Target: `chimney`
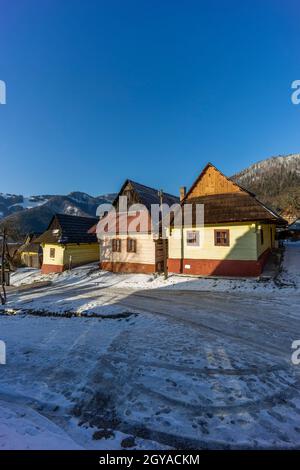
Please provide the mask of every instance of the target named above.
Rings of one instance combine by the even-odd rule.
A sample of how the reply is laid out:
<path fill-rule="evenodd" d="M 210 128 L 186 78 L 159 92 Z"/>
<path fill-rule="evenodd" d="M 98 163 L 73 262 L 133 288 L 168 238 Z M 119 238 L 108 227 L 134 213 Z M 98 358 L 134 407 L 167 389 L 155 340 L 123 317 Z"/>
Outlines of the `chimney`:
<path fill-rule="evenodd" d="M 180 187 L 180 200 L 181 202 L 184 198 L 186 194 L 186 188 L 187 187 L 184 186 Z"/>

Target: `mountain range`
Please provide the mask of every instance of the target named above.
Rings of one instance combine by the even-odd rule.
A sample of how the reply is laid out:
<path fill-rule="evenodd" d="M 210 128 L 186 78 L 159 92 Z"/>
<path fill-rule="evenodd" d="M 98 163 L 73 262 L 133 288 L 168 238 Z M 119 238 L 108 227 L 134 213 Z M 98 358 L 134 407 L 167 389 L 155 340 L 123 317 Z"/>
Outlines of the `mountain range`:
<path fill-rule="evenodd" d="M 21 195 L 7 194 L 0 193 L 0 226 L 5 225 L 17 231 L 20 238 L 30 232 L 43 232 L 47 227 L 54 213 L 62 213 L 83 216 L 94 217 L 98 206 L 103 203 L 111 202 L 117 194 L 113 193 L 94 197 L 79 191 L 64 195 L 42 195 L 27 197 Z M 300 153 L 283 156 L 275 156 L 258 162 L 232 176 L 232 179 L 253 193 L 263 202 L 278 212 L 290 222 L 300 217 Z"/>
<path fill-rule="evenodd" d="M 20 195 L 6 194 L 0 193 L 0 226 L 4 225 L 21 237 L 30 232 L 43 232 L 47 227 L 52 217 L 56 213 L 61 213 L 80 216 L 95 217 L 97 208 L 102 203 L 112 202 L 116 195 L 112 193 L 94 197 L 82 192 L 73 192 L 65 196 L 63 195 L 45 195 L 26 197 Z"/>

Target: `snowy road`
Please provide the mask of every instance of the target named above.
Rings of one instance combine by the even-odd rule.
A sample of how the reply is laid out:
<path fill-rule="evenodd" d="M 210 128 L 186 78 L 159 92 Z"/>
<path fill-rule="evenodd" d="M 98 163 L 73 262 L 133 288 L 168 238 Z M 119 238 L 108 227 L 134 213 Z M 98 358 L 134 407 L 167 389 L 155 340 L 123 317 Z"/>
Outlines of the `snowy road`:
<path fill-rule="evenodd" d="M 120 284 L 115 276 L 95 276 L 90 283 L 73 273 L 74 278 L 31 292 L 13 293 L 8 307 L 20 313 L 0 316 L 0 338 L 7 342 L 7 365 L 0 368 L 0 448 L 20 447 L 41 448 L 47 446 L 71 448 L 120 448 L 123 436 L 134 436 L 136 448 L 153 448 L 169 446 L 180 448 L 300 448 L 300 367 L 291 363 L 292 341 L 300 338 L 300 297 L 298 288 L 269 289 L 259 284 L 257 288 L 242 291 L 231 287 L 231 292 L 191 290 L 187 280 L 181 283 L 180 289 L 151 288 L 139 289 Z M 93 313 L 99 317 L 64 317 L 69 310 L 89 315 Z M 298 266 L 294 252 L 294 285 L 298 282 L 297 274 Z M 45 311 L 55 313 L 60 316 L 45 316 Z M 100 431 L 97 440 L 91 438 L 95 431 Z M 110 436 L 104 439 L 102 432 Z"/>
<path fill-rule="evenodd" d="M 300 322 L 296 305 L 299 299 L 295 294 L 292 311 L 281 299 L 267 299 L 260 296 L 250 298 L 241 294 L 195 293 L 162 291 L 158 293 L 150 290 L 141 292 L 108 288 L 102 294 L 104 304 L 129 312 L 138 312 L 127 318 L 68 318 L 24 316 L 1 317 L 1 338 L 6 340 L 8 348 L 8 364 L 0 369 L 0 399 L 15 393 L 18 399 L 72 434 L 65 416 L 76 415 L 82 421 L 101 429 L 108 428 L 173 446 L 206 447 L 296 447 L 300 446 L 300 402 L 299 369 L 291 364 L 291 342 L 300 337 Z"/>
<path fill-rule="evenodd" d="M 35 301 L 50 312 L 59 298 L 59 305 L 76 304 L 76 309 L 80 311 L 80 305 L 84 304 L 84 310 L 89 309 L 107 316 L 110 312 L 115 315 L 124 313 L 128 310 L 139 313 L 146 312 L 167 317 L 172 321 L 181 322 L 200 328 L 204 331 L 221 335 L 233 340 L 254 346 L 258 346 L 262 351 L 267 351 L 276 355 L 290 357 L 290 345 L 295 336 L 300 338 L 300 291 L 295 291 L 292 296 L 264 293 L 215 292 L 175 290 L 156 289 L 138 290 L 116 287 L 98 287 L 79 284 L 74 286 L 57 285 L 50 288 L 39 289 L 38 293 L 26 292 L 21 295 L 22 307 L 31 308 Z"/>

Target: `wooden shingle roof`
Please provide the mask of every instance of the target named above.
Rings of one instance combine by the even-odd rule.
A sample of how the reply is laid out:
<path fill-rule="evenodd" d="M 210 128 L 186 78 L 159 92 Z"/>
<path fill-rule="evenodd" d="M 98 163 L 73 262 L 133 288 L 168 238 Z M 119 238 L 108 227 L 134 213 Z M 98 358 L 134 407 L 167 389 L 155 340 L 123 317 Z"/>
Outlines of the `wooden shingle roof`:
<path fill-rule="evenodd" d="M 254 194 L 224 175 L 223 173 L 210 163 L 208 163 L 194 182 L 181 203 L 183 205 L 192 204 L 192 223 L 195 224 L 196 220 L 196 204 L 204 204 L 204 224 L 215 224 L 241 222 L 261 222 L 274 223 L 278 225 L 285 225 L 288 223 L 274 211 L 258 200 Z"/>
<path fill-rule="evenodd" d="M 196 222 L 196 204 L 204 204 L 204 224 L 216 224 L 240 222 L 259 222 L 274 223 L 278 225 L 286 225 L 286 221 L 273 211 L 262 203 L 255 197 L 250 194 L 245 193 L 221 194 L 196 197 L 197 198 L 191 198 L 183 202 L 183 205 L 188 204 L 192 204 L 193 224 Z"/>
<path fill-rule="evenodd" d="M 151 212 L 151 204 L 160 204 L 160 199 L 158 194 L 158 190 L 141 184 L 129 179 L 127 179 L 123 185 L 120 191 L 115 199 L 113 203 L 115 205 L 119 197 L 122 193 L 125 187 L 129 184 L 131 185 L 137 196 L 139 203 L 144 205 Z M 163 202 L 171 206 L 171 205 L 175 203 L 179 203 L 179 197 L 163 192 Z"/>
<path fill-rule="evenodd" d="M 40 250 L 40 244 L 37 240 L 41 234 L 42 233 L 29 233 L 26 237 L 24 244 L 19 247 L 18 251 L 21 252 L 27 252 L 38 253 Z"/>

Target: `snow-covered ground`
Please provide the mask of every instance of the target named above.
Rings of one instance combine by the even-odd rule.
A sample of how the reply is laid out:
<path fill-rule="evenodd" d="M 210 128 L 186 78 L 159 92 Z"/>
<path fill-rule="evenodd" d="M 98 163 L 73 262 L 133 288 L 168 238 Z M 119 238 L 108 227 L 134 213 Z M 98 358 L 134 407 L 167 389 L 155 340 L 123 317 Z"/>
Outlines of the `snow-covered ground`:
<path fill-rule="evenodd" d="M 278 284 L 283 283 L 285 288 L 292 288 L 299 287 L 300 242 L 290 242 L 286 246 L 282 270 L 277 280 L 263 281 L 255 279 L 234 279 L 202 278 L 190 276 L 176 275 L 170 275 L 166 281 L 162 275 L 158 276 L 143 274 L 116 274 L 100 271 L 97 262 L 87 265 L 59 274 L 41 274 L 39 270 L 30 268 L 23 268 L 11 274 L 11 285 L 18 286 L 40 281 L 50 281 L 56 284 L 72 284 L 82 282 L 86 285 L 100 285 L 104 287 L 118 286 L 123 288 L 146 289 L 158 288 L 209 291 L 229 292 L 233 290 L 245 291 L 270 292 L 274 292 L 278 291 Z"/>
<path fill-rule="evenodd" d="M 16 315 L 0 315 L 0 338 L 7 344 L 7 364 L 0 367 L 0 448 L 86 448 L 111 449 L 125 446 L 129 435 L 134 448 L 262 448 L 300 448 L 300 367 L 291 363 L 292 341 L 300 338 L 300 305 L 299 284 L 300 244 L 289 244 L 285 253 L 283 270 L 277 282 L 196 279 L 175 276 L 167 280 L 150 276 L 101 273 L 92 264 L 60 275 L 43 276 L 31 270 L 22 270 L 13 275 L 13 283 L 17 285 L 52 279 L 52 285 L 33 290 L 10 293 L 6 311 Z"/>
<path fill-rule="evenodd" d="M 69 449 L 80 449 L 80 446 L 75 443 L 62 429 L 46 418 L 29 407 L 26 407 L 0 400 L 0 415 L 1 419 L 0 426 L 0 450 L 4 450 L 39 449 L 43 449 L 47 448 L 60 450 Z"/>
<path fill-rule="evenodd" d="M 71 313 L 83 315 L 101 315 L 119 313 L 123 311 L 123 307 L 117 305 L 103 294 L 110 289 L 115 289 L 118 295 L 133 291 L 157 290 L 159 296 L 162 290 L 181 291 L 237 293 L 270 296 L 290 296 L 300 291 L 300 276 L 299 272 L 300 260 L 300 242 L 288 244 L 284 256 L 282 271 L 275 280 L 237 279 L 215 279 L 170 275 L 166 281 L 163 276 L 157 276 L 142 274 L 117 274 L 100 271 L 96 263 L 84 266 L 59 274 L 52 274 L 42 275 L 39 270 L 28 268 L 19 270 L 11 275 L 11 283 L 15 286 L 24 286 L 35 282 L 50 281 L 52 286 L 32 292 L 20 292 L 9 296 L 9 301 L 6 308 L 14 310 L 25 309 L 43 310 L 53 313 Z"/>
<path fill-rule="evenodd" d="M 16 404 L 6 400 L 0 400 L 0 450 L 82 450 L 86 449 L 97 450 L 117 450 L 122 448 L 122 441 L 128 439 L 128 435 L 118 431 L 110 431 L 105 433 L 106 437 L 97 434 L 97 428 L 78 425 L 78 419 L 71 418 L 67 421 L 62 418 L 58 418 L 59 425 L 55 424 L 55 420 L 52 416 L 49 420 L 44 414 L 34 410 L 34 407 Z M 135 438 L 135 443 L 134 448 L 138 450 L 147 449 L 160 449 L 161 447 L 157 443 L 143 439 Z"/>

